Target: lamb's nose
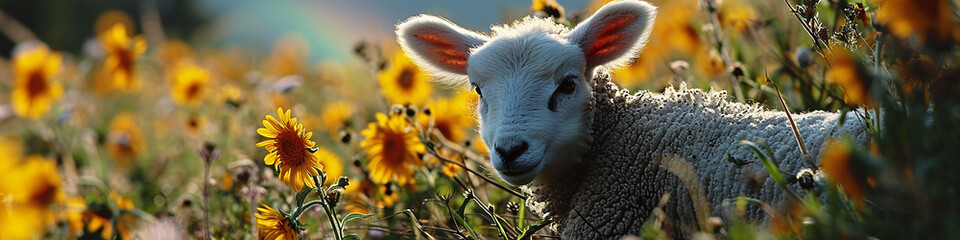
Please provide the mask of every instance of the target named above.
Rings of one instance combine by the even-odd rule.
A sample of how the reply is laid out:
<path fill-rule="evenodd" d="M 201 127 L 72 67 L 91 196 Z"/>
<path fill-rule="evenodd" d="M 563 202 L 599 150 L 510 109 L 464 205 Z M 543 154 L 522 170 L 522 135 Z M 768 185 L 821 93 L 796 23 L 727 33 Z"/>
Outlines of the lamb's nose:
<path fill-rule="evenodd" d="M 505 165 L 509 167 L 513 162 L 527 150 L 529 146 L 526 141 L 515 138 L 509 138 L 504 141 L 500 141 L 495 147 L 495 151 L 499 154 Z"/>

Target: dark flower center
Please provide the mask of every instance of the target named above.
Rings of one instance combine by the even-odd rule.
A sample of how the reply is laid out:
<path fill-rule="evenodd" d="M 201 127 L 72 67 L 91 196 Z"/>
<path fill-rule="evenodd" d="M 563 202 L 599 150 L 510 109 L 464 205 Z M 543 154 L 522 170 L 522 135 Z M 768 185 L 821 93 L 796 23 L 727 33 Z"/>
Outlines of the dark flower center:
<path fill-rule="evenodd" d="M 186 93 L 187 99 L 192 99 L 196 98 L 199 94 L 201 89 L 201 87 L 199 83 L 191 83 L 187 89 L 186 88 Z"/>
<path fill-rule="evenodd" d="M 307 150 L 303 140 L 294 130 L 284 130 L 279 133 L 275 139 L 276 142 L 277 152 L 280 158 L 280 162 L 284 165 L 292 167 L 296 167 L 302 164 Z"/>
<path fill-rule="evenodd" d="M 384 132 L 383 145 L 383 158 L 386 163 L 392 166 L 396 166 L 402 164 L 404 158 L 406 153 L 406 143 L 404 137 L 402 133 L 394 132 L 388 130 Z"/>
<path fill-rule="evenodd" d="M 29 96 L 36 96 L 41 94 L 46 91 L 49 87 L 44 76 L 42 71 L 33 71 L 33 72 L 29 74 L 27 81 L 27 91 Z"/>
<path fill-rule="evenodd" d="M 57 191 L 57 187 L 53 183 L 49 182 L 43 182 L 39 189 L 35 194 L 31 196 L 32 203 L 47 205 L 53 203 Z"/>
<path fill-rule="evenodd" d="M 404 67 L 398 77 L 397 81 L 400 87 L 404 90 L 408 90 L 412 89 L 414 83 L 415 71 L 409 67 Z"/>

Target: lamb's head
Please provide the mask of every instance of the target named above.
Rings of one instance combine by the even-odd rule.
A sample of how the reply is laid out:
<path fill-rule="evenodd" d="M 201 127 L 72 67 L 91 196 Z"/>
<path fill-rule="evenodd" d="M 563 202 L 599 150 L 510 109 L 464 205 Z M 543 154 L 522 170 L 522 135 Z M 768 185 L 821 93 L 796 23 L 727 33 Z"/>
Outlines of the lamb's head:
<path fill-rule="evenodd" d="M 467 30 L 441 18 L 427 15 L 415 16 L 399 24 L 397 29 L 398 41 L 409 56 L 419 65 L 445 81 L 458 85 L 469 84 L 480 97 L 478 108 L 481 136 L 491 153 L 492 164 L 503 180 L 518 185 L 558 177 L 581 159 L 581 155 L 589 149 L 591 114 L 590 105 L 593 71 L 600 66 L 618 66 L 628 62 L 646 42 L 655 14 L 655 7 L 643 1 L 616 1 L 603 6 L 592 16 L 571 30 L 546 19 L 526 18 L 511 25 L 493 28 L 492 34 L 486 35 Z"/>

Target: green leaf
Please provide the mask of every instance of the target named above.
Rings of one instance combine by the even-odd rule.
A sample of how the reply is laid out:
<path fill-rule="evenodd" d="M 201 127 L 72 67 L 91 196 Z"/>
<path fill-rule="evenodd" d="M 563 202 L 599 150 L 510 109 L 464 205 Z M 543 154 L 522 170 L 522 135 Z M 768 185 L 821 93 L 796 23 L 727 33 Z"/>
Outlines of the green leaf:
<path fill-rule="evenodd" d="M 302 206 L 309 193 L 313 190 L 313 188 L 305 187 L 302 190 L 296 194 L 295 199 L 296 206 L 298 207 Z"/>
<path fill-rule="evenodd" d="M 448 205 L 445 204 L 445 205 L 449 212 L 457 223 L 462 226 L 470 233 L 472 237 L 477 238 L 481 237 L 479 236 L 469 224 L 452 208 Z M 466 202 L 463 204 L 466 205 Z"/>
<path fill-rule="evenodd" d="M 522 234 L 517 238 L 521 240 L 531 239 L 531 238 L 536 232 L 552 223 L 554 221 L 551 219 L 547 219 L 549 220 L 545 220 L 539 221 L 533 225 L 530 226 L 525 229 L 524 230 Z"/>
<path fill-rule="evenodd" d="M 355 234 L 348 234 L 343 237 L 343 240 L 359 240 L 361 239 L 359 235 Z"/>
<path fill-rule="evenodd" d="M 355 220 L 361 220 L 372 216 L 375 214 L 367 214 L 355 213 L 351 213 L 347 215 L 341 220 L 341 226 L 345 226 L 348 223 Z"/>
<path fill-rule="evenodd" d="M 520 202 L 518 215 L 517 226 L 518 228 L 523 229 L 525 224 L 525 199 L 520 198 Z"/>
<path fill-rule="evenodd" d="M 740 159 L 733 157 L 728 151 L 727 153 L 727 161 L 732 163 L 736 165 L 736 167 L 741 167 L 749 163 L 751 162 L 742 159 Z"/>
<path fill-rule="evenodd" d="M 463 202 L 460 206 L 456 213 L 462 216 L 465 215 L 465 209 L 467 205 L 470 201 L 471 200 L 470 197 L 466 197 Z"/>

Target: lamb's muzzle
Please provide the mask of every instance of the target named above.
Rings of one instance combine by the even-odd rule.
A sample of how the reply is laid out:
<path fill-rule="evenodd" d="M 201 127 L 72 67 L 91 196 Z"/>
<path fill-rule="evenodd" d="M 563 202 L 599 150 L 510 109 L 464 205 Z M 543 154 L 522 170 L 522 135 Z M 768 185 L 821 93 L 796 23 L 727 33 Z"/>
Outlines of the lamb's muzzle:
<path fill-rule="evenodd" d="M 649 36 L 656 8 L 643 1 L 624 0 L 609 3 L 571 30 L 546 19 L 526 18 L 509 25 L 495 27 L 489 35 L 466 30 L 444 19 L 427 15 L 414 16 L 397 26 L 398 42 L 413 60 L 448 84 L 472 86 L 481 95 L 478 110 L 481 137 L 491 150 L 491 163 L 503 180 L 523 187 L 533 198 L 529 203 L 534 211 L 557 217 L 557 228 L 564 237 L 575 239 L 613 238 L 638 231 L 665 192 L 672 196 L 664 209 L 679 230 L 696 226 L 697 213 L 724 217 L 720 205 L 724 199 L 745 196 L 772 203 L 780 201 L 783 195 L 759 164 L 737 166 L 726 161 L 728 155 L 742 159 L 753 159 L 752 153 L 738 142 L 765 140 L 773 149 L 782 171 L 794 173 L 810 165 L 801 158 L 785 113 L 765 110 L 757 105 L 726 102 L 724 93 L 699 91 L 681 86 L 677 89 L 669 88 L 662 94 L 643 91 L 633 95 L 611 83 L 604 69 L 624 65 L 639 52 Z M 813 112 L 794 116 L 812 156 L 817 159 L 826 139 L 847 132 L 864 142 L 867 135 L 859 119 L 851 118 L 840 128 L 837 113 Z M 756 209 L 750 209 L 749 218 L 762 220 L 765 216 Z"/>

